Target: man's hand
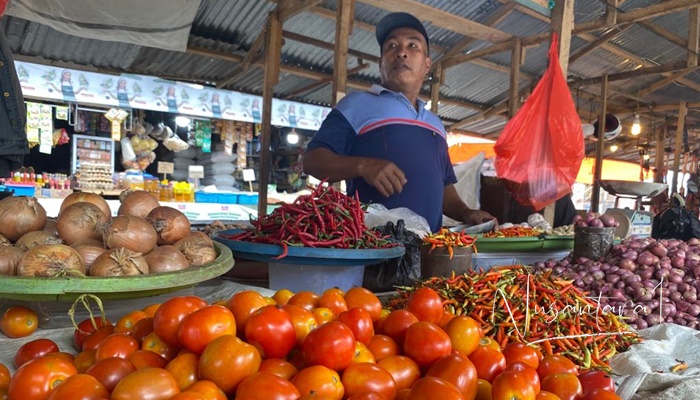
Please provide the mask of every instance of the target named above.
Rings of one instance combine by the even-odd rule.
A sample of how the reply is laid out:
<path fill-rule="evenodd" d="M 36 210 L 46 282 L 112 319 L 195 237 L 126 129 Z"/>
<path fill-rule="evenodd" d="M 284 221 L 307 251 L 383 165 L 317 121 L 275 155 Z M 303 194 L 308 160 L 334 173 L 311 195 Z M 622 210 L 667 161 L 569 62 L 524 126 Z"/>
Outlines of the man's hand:
<path fill-rule="evenodd" d="M 478 225 L 489 221 L 497 219 L 487 212 L 480 210 L 469 210 L 464 213 L 462 220 L 467 224 L 472 225 Z"/>
<path fill-rule="evenodd" d="M 377 189 L 383 196 L 388 197 L 396 193 L 401 193 L 403 186 L 406 184 L 407 180 L 403 172 L 393 163 L 387 160 L 371 158 L 364 158 L 358 165 L 358 175 L 368 183 Z"/>

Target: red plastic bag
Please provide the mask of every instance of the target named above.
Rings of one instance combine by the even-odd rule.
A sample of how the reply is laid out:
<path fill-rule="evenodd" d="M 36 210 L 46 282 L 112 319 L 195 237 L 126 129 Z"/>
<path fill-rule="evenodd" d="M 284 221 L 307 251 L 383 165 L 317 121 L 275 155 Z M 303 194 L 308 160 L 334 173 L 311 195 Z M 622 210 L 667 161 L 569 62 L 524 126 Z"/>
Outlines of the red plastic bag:
<path fill-rule="evenodd" d="M 584 146 L 582 128 L 572 97 L 560 67 L 557 52 L 557 37 L 553 36 L 549 51 L 549 66 L 542 78 L 516 115 L 508 122 L 494 147 L 496 154 L 495 168 L 498 175 L 515 200 L 524 205 L 540 210 L 569 193 L 577 175 L 584 156 Z"/>

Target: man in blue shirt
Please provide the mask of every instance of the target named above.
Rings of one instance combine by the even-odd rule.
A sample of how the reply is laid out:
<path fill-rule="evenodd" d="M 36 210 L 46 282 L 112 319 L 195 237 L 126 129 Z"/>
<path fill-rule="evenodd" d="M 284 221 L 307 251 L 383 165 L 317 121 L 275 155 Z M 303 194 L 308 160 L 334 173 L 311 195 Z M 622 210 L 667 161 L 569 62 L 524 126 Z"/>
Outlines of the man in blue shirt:
<path fill-rule="evenodd" d="M 425 103 L 417 97 L 431 65 L 427 32 L 419 20 L 407 13 L 391 13 L 384 17 L 377 26 L 376 37 L 381 49 L 380 69 L 382 86 L 373 85 L 369 91 L 348 94 L 330 113 L 309 145 L 303 158 L 304 171 L 320 179 L 326 178 L 331 182 L 347 179 L 349 195 L 357 191 L 362 202 L 383 203 L 387 208 L 406 207 L 427 219 L 432 231 L 440 230 L 443 213 L 451 218 L 473 225 L 495 219 L 487 212 L 469 209 L 459 196 L 453 185 L 457 181 L 449 157 L 444 126 L 436 115 L 425 109 Z"/>

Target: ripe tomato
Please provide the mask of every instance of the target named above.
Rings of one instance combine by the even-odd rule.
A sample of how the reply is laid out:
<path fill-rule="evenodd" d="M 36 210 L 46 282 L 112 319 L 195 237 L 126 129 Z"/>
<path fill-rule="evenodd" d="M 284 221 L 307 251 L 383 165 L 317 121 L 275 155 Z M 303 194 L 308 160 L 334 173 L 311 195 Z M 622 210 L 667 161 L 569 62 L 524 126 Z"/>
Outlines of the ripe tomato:
<path fill-rule="evenodd" d="M 96 350 L 95 357 L 96 360 L 100 360 L 105 358 L 114 357 L 127 358 L 132 353 L 139 349 L 139 344 L 132 336 L 122 333 L 115 333 L 106 337 L 99 345 Z"/>
<path fill-rule="evenodd" d="M 310 311 L 315 308 L 319 307 L 320 296 L 310 291 L 300 291 L 292 296 L 288 301 L 287 304 L 295 305 L 302 308 L 306 309 Z"/>
<path fill-rule="evenodd" d="M 290 380 L 299 370 L 291 363 L 285 360 L 281 359 L 271 358 L 263 360 L 259 368 L 259 372 L 271 373 L 280 377 L 284 379 Z"/>
<path fill-rule="evenodd" d="M 479 341 L 479 346 L 484 346 L 489 347 L 497 351 L 502 352 L 502 349 L 500 345 L 492 338 L 487 336 L 483 336 Z"/>
<path fill-rule="evenodd" d="M 541 381 L 543 381 L 547 376 L 559 373 L 567 373 L 578 374 L 578 367 L 569 359 L 560 355 L 546 355 L 540 362 L 537 371 Z"/>
<path fill-rule="evenodd" d="M 541 386 L 542 390 L 550 392 L 559 396 L 561 400 L 575 400 L 581 397 L 583 393 L 581 385 L 576 375 L 572 373 L 556 373 L 546 376 L 542 381 Z"/>
<path fill-rule="evenodd" d="M 532 384 L 524 373 L 512 370 L 510 371 L 505 371 L 494 378 L 492 385 L 492 400 L 509 400 L 513 399 L 524 400 L 535 400 L 536 394 L 537 392 Z"/>
<path fill-rule="evenodd" d="M 450 339 L 446 332 L 433 323 L 427 322 L 416 322 L 407 329 L 405 340 L 403 346 L 403 353 L 412 359 L 423 369 L 427 369 L 436 361 L 443 356 L 449 354 L 452 350 Z"/>
<path fill-rule="evenodd" d="M 168 364 L 168 360 L 161 356 L 153 352 L 146 350 L 136 350 L 129 355 L 126 360 L 130 361 L 136 369 L 140 369 L 148 367 L 159 368 L 164 368 Z"/>
<path fill-rule="evenodd" d="M 79 373 L 83 373 L 91 366 L 96 362 L 95 357 L 95 350 L 87 350 L 89 351 L 84 351 L 77 354 L 74 359 L 74 363 Z"/>
<path fill-rule="evenodd" d="M 362 287 L 354 287 L 345 292 L 345 299 L 348 309 L 356 307 L 364 308 L 370 315 L 373 322 L 377 321 L 381 317 L 382 307 L 381 302 L 375 294 L 367 289 Z"/>
<path fill-rule="evenodd" d="M 535 400 L 561 400 L 558 396 L 550 392 L 545 391 L 541 391 L 536 395 Z"/>
<path fill-rule="evenodd" d="M 90 375 L 84 374 L 77 374 L 69 377 L 57 387 L 53 389 L 47 399 L 48 400 L 92 400 L 100 398 L 109 398 L 110 394 L 102 384 L 97 379 Z"/>
<path fill-rule="evenodd" d="M 332 310 L 326 307 L 317 307 L 311 310 L 312 314 L 314 315 L 317 321 L 317 325 L 319 326 L 331 321 L 336 320 L 337 316 L 333 312 Z"/>
<path fill-rule="evenodd" d="M 406 310 L 398 309 L 400 310 L 394 310 L 385 317 L 380 330 L 379 328 L 378 333 L 388 336 L 394 340 L 399 346 L 403 346 L 405 340 L 406 332 L 410 326 L 419 321 L 413 314 Z"/>
<path fill-rule="evenodd" d="M 94 377 L 110 392 L 113 390 L 117 383 L 123 379 L 127 375 L 137 370 L 133 365 L 133 364 L 125 359 L 114 357 L 98 361 L 87 369 L 85 373 Z"/>
<path fill-rule="evenodd" d="M 0 321 L 0 329 L 7 337 L 12 338 L 26 337 L 36 331 L 38 327 L 38 315 L 32 310 L 26 307 L 20 306 L 10 306 L 4 313 Z"/>
<path fill-rule="evenodd" d="M 316 328 L 318 324 L 314 314 L 307 310 L 297 306 L 287 304 L 281 307 L 288 313 L 292 320 L 294 327 L 296 337 L 295 346 L 300 347 L 309 332 Z"/>
<path fill-rule="evenodd" d="M 491 383 L 483 379 L 477 379 L 477 392 L 475 400 L 492 400 L 492 387 Z"/>
<path fill-rule="evenodd" d="M 476 368 L 477 372 L 479 378 L 492 382 L 494 378 L 505 370 L 506 366 L 505 358 L 501 352 L 493 349 L 494 348 L 483 346 L 478 346 L 476 350 L 468 357 L 473 363 Z"/>
<path fill-rule="evenodd" d="M 355 341 L 355 351 L 352 363 L 371 363 L 375 364 L 376 360 L 374 356 L 371 352 L 366 345 L 359 341 Z"/>
<path fill-rule="evenodd" d="M 297 400 L 300 396 L 300 392 L 290 381 L 273 374 L 262 372 L 257 372 L 243 379 L 236 391 L 236 398 L 241 400 L 250 399 L 287 400 Z"/>
<path fill-rule="evenodd" d="M 578 378 L 581 384 L 584 395 L 585 394 L 595 389 L 601 389 L 614 392 L 615 388 L 614 381 L 609 375 L 602 371 L 591 370 L 591 371 L 586 372 L 578 375 Z"/>
<path fill-rule="evenodd" d="M 582 396 L 581 400 L 622 400 L 614 391 L 610 391 L 602 389 L 593 389 Z"/>
<path fill-rule="evenodd" d="M 115 333 L 124 333 L 131 334 L 137 322 L 142 319 L 150 317 L 146 313 L 140 310 L 135 310 L 128 313 L 120 318 L 115 325 Z"/>
<path fill-rule="evenodd" d="M 515 362 L 521 362 L 532 367 L 532 368 L 536 370 L 542 357 L 541 353 L 536 349 L 523 343 L 517 342 L 513 342 L 506 345 L 502 352 L 506 359 L 506 364 L 509 365 Z"/>
<path fill-rule="evenodd" d="M 354 363 L 349 366 L 343 371 L 341 380 L 345 390 L 345 396 L 348 397 L 365 392 L 376 392 L 388 399 L 393 399 L 397 391 L 396 384 L 391 374 L 382 367 L 375 364 L 367 363 Z"/>
<path fill-rule="evenodd" d="M 408 400 L 409 394 L 410 396 L 410 389 L 402 389 L 398 391 L 397 390 L 397 395 L 395 398 L 395 400 Z"/>
<path fill-rule="evenodd" d="M 355 340 L 351 330 L 344 324 L 338 321 L 331 321 L 310 332 L 302 346 L 302 351 L 306 364 L 310 366 L 315 365 L 322 365 L 334 370 L 339 371 L 343 370 L 351 363 L 354 356 L 355 348 Z"/>
<path fill-rule="evenodd" d="M 440 358 L 431 366 L 426 375 L 441 378 L 458 388 L 465 398 L 472 399 L 476 396 L 477 390 L 477 382 L 478 378 L 476 369 L 474 365 L 468 357 L 458 352 L 454 352 Z"/>
<path fill-rule="evenodd" d="M 374 334 L 374 329 L 373 322 L 368 312 L 361 308 L 355 307 L 339 314 L 337 320 L 348 326 L 352 331 L 356 341 L 358 341 L 367 344 Z"/>
<path fill-rule="evenodd" d="M 400 353 L 398 344 L 391 337 L 384 335 L 373 335 L 370 340 L 367 346 L 374 356 L 376 361 L 378 361 L 386 357 L 396 355 Z"/>
<path fill-rule="evenodd" d="M 387 400 L 387 398 L 378 393 L 374 392 L 361 392 L 363 393 L 356 394 L 348 398 L 348 400 Z"/>
<path fill-rule="evenodd" d="M 181 392 L 168 399 L 171 400 L 208 400 L 207 398 L 202 395 L 198 393 L 192 392 Z"/>
<path fill-rule="evenodd" d="M 114 325 L 106 325 L 100 327 L 93 331 L 86 337 L 82 343 L 82 350 L 96 350 L 100 343 L 109 335 L 113 334 L 114 330 Z"/>
<path fill-rule="evenodd" d="M 340 289 L 336 287 L 325 290 L 319 299 L 318 304 L 319 307 L 325 307 L 331 309 L 335 315 L 339 315 L 339 314 L 348 310 L 346 302 L 344 298 L 344 292 Z"/>
<path fill-rule="evenodd" d="M 417 317 L 419 321 L 424 321 L 437 324 L 440 320 L 443 314 L 444 309 L 442 303 L 442 299 L 436 291 L 427 287 L 422 287 L 413 292 L 409 298 L 406 309 Z"/>
<path fill-rule="evenodd" d="M 225 335 L 236 335 L 236 322 L 233 314 L 228 308 L 217 305 L 209 305 L 201 308 L 191 313 L 184 318 L 180 324 L 178 330 L 178 342 L 185 348 L 195 353 L 200 354 L 209 343 L 218 337 Z"/>
<path fill-rule="evenodd" d="M 148 315 L 149 317 L 153 318 L 157 309 L 159 308 L 161 304 L 159 303 L 155 303 L 157 304 L 152 304 L 145 307 L 140 311 L 142 311 Z"/>
<path fill-rule="evenodd" d="M 449 322 L 450 321 L 457 316 L 450 311 L 444 310 L 442 315 L 440 319 L 436 324 L 440 327 L 444 329 Z"/>
<path fill-rule="evenodd" d="M 73 364 L 65 358 L 59 357 L 39 357 L 28 362 L 21 366 L 11 378 L 7 393 L 11 399 L 32 400 L 45 400 L 48 396 L 51 390 L 63 382 L 69 377 L 77 374 L 77 370 Z"/>
<path fill-rule="evenodd" d="M 89 318 L 82 321 L 78 324 L 78 326 L 74 332 L 74 345 L 77 350 L 83 350 L 83 343 L 87 337 L 101 327 L 105 326 L 112 325 L 110 321 L 103 317 L 104 318 L 96 318 L 92 320 Z"/>
<path fill-rule="evenodd" d="M 177 356 L 166 365 L 164 369 L 171 373 L 177 382 L 180 389 L 183 390 L 195 382 L 199 380 L 198 371 L 199 356 L 194 353 L 185 353 Z"/>
<path fill-rule="evenodd" d="M 153 317 L 146 317 L 136 322 L 132 331 L 131 335 L 141 344 L 146 336 L 152 332 L 153 332 Z"/>
<path fill-rule="evenodd" d="M 278 305 L 285 305 L 287 304 L 289 300 L 294 294 L 291 290 L 287 289 L 281 289 L 276 291 L 272 297 Z"/>
<path fill-rule="evenodd" d="M 183 392 L 190 392 L 194 393 L 199 394 L 206 400 L 227 400 L 226 394 L 217 386 L 213 382 L 206 380 L 199 380 L 186 388 Z"/>
<path fill-rule="evenodd" d="M 251 344 L 257 348 L 263 358 L 285 358 L 295 345 L 297 338 L 292 318 L 281 306 L 276 306 L 270 305 L 261 308 L 251 315 L 248 320 L 245 327 L 245 335 L 247 342 Z"/>
<path fill-rule="evenodd" d="M 396 384 L 397 390 L 406 389 L 410 389 L 417 380 L 421 378 L 421 372 L 419 366 L 409 357 L 398 355 L 386 357 L 380 360 L 377 364 L 389 372 L 392 376 Z"/>
<path fill-rule="evenodd" d="M 173 376 L 166 370 L 159 368 L 144 368 L 133 372 L 125 376 L 115 387 L 111 394 L 111 400 L 137 400 L 141 399 L 158 400 L 167 400 L 181 392 Z"/>
<path fill-rule="evenodd" d="M 248 290 L 235 293 L 229 300 L 228 308 L 232 311 L 236 322 L 237 333 L 241 335 L 245 333 L 245 324 L 252 313 L 261 308 L 267 305 L 267 302 L 261 294 L 254 291 Z"/>
<path fill-rule="evenodd" d="M 55 353 L 59 352 L 59 347 L 55 342 L 49 339 L 37 339 L 26 343 L 19 348 L 13 360 L 15 368 L 18 368 L 30 360 L 43 356 L 50 353 Z"/>
<path fill-rule="evenodd" d="M 168 299 L 158 307 L 154 314 L 153 321 L 154 331 L 162 341 L 172 346 L 178 347 L 181 346 L 178 337 L 178 332 L 181 321 L 189 314 L 206 306 L 208 304 L 202 299 L 195 296 L 182 296 Z"/>
<path fill-rule="evenodd" d="M 261 356 L 257 349 L 253 346 L 242 341 L 234 335 L 225 335 L 216 339 L 209 344 L 201 354 L 198 371 L 200 379 L 210 380 L 218 386 L 228 395 L 233 395 L 237 387 L 244 378 L 258 371 L 261 363 Z"/>
<path fill-rule="evenodd" d="M 468 316 L 458 316 L 451 319 L 447 324 L 444 329 L 450 338 L 453 349 L 458 351 L 468 357 L 477 347 L 484 334 L 480 323 L 474 319 Z"/>
<path fill-rule="evenodd" d="M 425 377 L 418 380 L 412 387 L 407 400 L 431 400 L 435 399 L 446 400 L 466 400 L 459 390 L 452 384 L 442 379 L 435 377 Z"/>
<path fill-rule="evenodd" d="M 0 364 L 0 391 L 7 391 L 9 384 L 11 375 L 9 370 L 4 364 Z"/>
<path fill-rule="evenodd" d="M 322 365 L 318 365 L 305 368 L 301 370 L 293 377 L 291 382 L 296 386 L 302 396 L 312 394 L 321 398 L 325 397 L 330 399 L 339 400 L 343 398 L 345 390 L 340 377 L 337 372 Z"/>
<path fill-rule="evenodd" d="M 505 371 L 513 371 L 518 372 L 524 375 L 526 380 L 531 383 L 531 384 L 535 390 L 535 394 L 539 392 L 541 387 L 541 382 L 538 375 L 536 370 L 530 366 L 524 363 L 520 362 L 515 362 L 507 365 Z"/>
<path fill-rule="evenodd" d="M 151 351 L 163 357 L 167 360 L 172 360 L 178 353 L 179 347 L 174 346 L 169 344 L 165 342 L 159 337 L 155 331 L 154 331 L 145 336 L 141 344 L 141 349 Z"/>

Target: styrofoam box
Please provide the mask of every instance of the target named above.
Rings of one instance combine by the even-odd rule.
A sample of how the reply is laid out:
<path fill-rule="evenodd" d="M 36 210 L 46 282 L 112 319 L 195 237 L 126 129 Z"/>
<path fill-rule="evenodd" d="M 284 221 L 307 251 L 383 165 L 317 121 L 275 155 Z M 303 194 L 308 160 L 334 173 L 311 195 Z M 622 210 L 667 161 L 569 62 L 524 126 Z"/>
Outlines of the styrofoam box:
<path fill-rule="evenodd" d="M 487 253 L 481 252 L 472 256 L 472 268 L 487 270 L 495 266 L 501 266 L 517 264 L 531 265 L 539 261 L 543 262 L 549 259 L 561 260 L 567 256 L 570 251 L 566 250 L 562 251 L 550 251 L 495 253 Z"/>

